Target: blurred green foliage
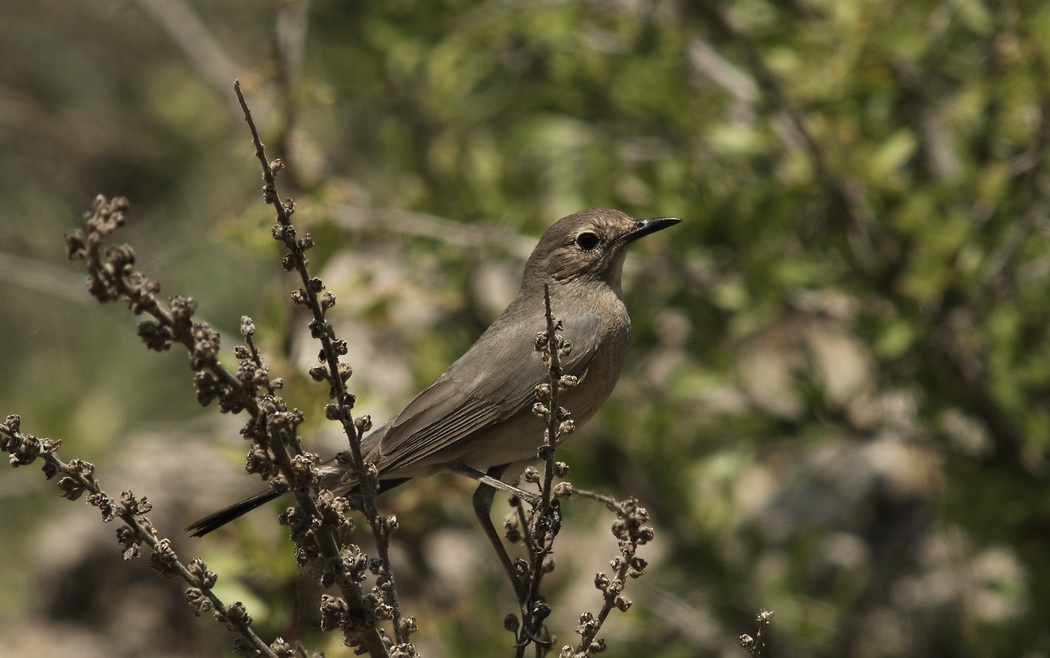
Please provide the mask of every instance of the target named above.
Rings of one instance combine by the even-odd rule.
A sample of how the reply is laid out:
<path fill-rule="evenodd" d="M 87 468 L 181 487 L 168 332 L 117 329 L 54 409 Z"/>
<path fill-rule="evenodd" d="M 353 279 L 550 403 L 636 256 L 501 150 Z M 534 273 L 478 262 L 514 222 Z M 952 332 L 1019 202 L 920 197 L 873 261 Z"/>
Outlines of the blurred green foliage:
<path fill-rule="evenodd" d="M 742 655 L 735 642 L 762 606 L 776 611 L 769 641 L 775 656 L 1050 656 L 1050 634 L 1042 622 L 1050 601 L 1050 510 L 1045 465 L 1050 427 L 1050 176 L 1050 4 L 1037 2 L 824 0 L 508 2 L 499 0 L 276 3 L 237 2 L 187 4 L 244 82 L 272 156 L 291 165 L 282 182 L 301 210 L 297 218 L 319 237 L 318 264 L 388 246 L 406 271 L 399 283 L 374 294 L 360 317 L 401 336 L 396 359 L 413 377 L 385 403 L 396 407 L 458 355 L 493 316 L 477 285 L 482 265 L 515 261 L 513 246 L 467 247 L 377 220 L 361 231 L 336 222 L 339 207 L 409 210 L 471 226 L 537 235 L 554 219 L 585 207 L 611 206 L 639 216 L 680 215 L 684 224 L 639 248 L 624 284 L 636 328 L 631 367 L 606 410 L 564 450 L 576 484 L 641 498 L 652 510 L 658 538 L 649 575 L 634 584 L 635 609 L 611 620 L 607 635 L 612 656 Z M 125 314 L 75 301 L 77 274 L 61 263 L 62 237 L 97 192 L 130 196 L 134 215 L 127 232 L 150 276 L 200 300 L 202 313 L 233 338 L 243 312 L 270 328 L 275 353 L 294 329 L 257 192 L 258 178 L 242 122 L 192 22 L 164 23 L 153 2 L 12 2 L 0 6 L 0 290 L 6 311 L 0 320 L 0 413 L 20 412 L 35 432 L 63 438 L 74 456 L 95 458 L 143 423 L 197 417 L 183 364 L 141 350 Z M 508 654 L 496 577 L 466 586 L 451 602 L 420 582 L 408 586 L 429 655 Z M 406 545 L 429 546 L 444 526 L 469 527 L 466 492 L 441 478 L 397 499 Z M 421 292 L 438 307 L 414 328 L 396 327 L 398 301 Z M 29 473 L 0 474 L 0 506 L 27 505 Z M 595 571 L 569 539 L 558 570 Z M 570 606 L 586 600 L 552 581 L 552 598 Z M 555 630 L 569 642 L 577 608 L 564 610 Z M 3 554 L 27 557 L 16 533 L 4 533 Z M 578 519 L 597 537 L 609 520 L 580 511 Z M 302 368 L 274 356 L 286 378 L 302 378 Z M 263 616 L 275 633 L 286 632 L 280 611 Z M 278 57 L 272 48 L 277 14 L 283 19 Z M 0 605 L 16 616 L 26 594 Z M 256 559 L 288 559 L 276 546 Z M 432 511 L 425 502 L 438 494 L 450 500 Z M 354 377 L 364 397 L 371 382 Z"/>

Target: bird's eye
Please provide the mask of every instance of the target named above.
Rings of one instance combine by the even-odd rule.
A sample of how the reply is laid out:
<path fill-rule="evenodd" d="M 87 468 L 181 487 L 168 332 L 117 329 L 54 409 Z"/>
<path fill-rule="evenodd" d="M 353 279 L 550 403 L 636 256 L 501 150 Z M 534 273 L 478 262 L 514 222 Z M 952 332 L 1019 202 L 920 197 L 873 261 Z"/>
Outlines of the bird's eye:
<path fill-rule="evenodd" d="M 599 238 L 594 232 L 583 232 L 577 236 L 576 241 L 575 240 L 577 246 L 584 251 L 589 251 L 595 248 L 599 242 Z"/>

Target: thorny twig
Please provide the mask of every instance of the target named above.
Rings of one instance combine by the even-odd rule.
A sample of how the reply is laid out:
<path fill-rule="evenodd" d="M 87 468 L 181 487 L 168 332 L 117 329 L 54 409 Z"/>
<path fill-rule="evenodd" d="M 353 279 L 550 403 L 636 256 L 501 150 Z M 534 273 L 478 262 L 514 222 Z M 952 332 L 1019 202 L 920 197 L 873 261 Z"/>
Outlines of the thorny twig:
<path fill-rule="evenodd" d="M 588 611 L 581 614 L 576 631 L 582 637 L 574 652 L 567 646 L 563 648 L 560 658 L 580 658 L 605 650 L 604 641 L 596 637 L 613 608 L 625 613 L 631 606 L 633 601 L 623 593 L 629 579 L 634 579 L 643 576 L 648 565 L 646 560 L 637 555 L 638 547 L 653 541 L 654 531 L 649 525 L 649 512 L 633 498 L 620 501 L 608 496 L 584 490 L 574 490 L 575 494 L 599 501 L 616 514 L 617 518 L 612 525 L 612 532 L 617 540 L 619 554 L 610 561 L 613 572 L 611 577 L 602 572 L 595 575 L 594 585 L 603 594 L 603 605 L 597 616 Z"/>
<path fill-rule="evenodd" d="M 57 485 L 66 499 L 77 500 L 86 493 L 86 501 L 101 511 L 105 523 L 120 518 L 124 525 L 118 528 L 117 535 L 125 561 L 138 557 L 143 543 L 151 549 L 150 567 L 165 578 L 181 578 L 189 587 L 184 595 L 198 616 L 210 611 L 217 621 L 226 623 L 227 627 L 241 636 L 235 644 L 235 653 L 240 656 L 264 656 L 268 658 L 292 655 L 290 646 L 279 637 L 269 646 L 251 629 L 252 619 L 240 601 L 227 606 L 212 590 L 218 578 L 199 558 L 183 565 L 172 548 L 170 539 L 159 537 L 156 529 L 147 516 L 152 507 L 146 498 L 138 498 L 130 490 L 122 493 L 119 502 L 103 491 L 94 476 L 94 465 L 76 458 L 67 463 L 57 457 L 61 441 L 21 433 L 21 417 L 10 414 L 0 426 L 0 450 L 9 454 L 12 467 L 26 466 L 39 459 L 43 462 L 42 469 L 47 479 L 59 478 Z"/>
<path fill-rule="evenodd" d="M 348 523 L 338 504 L 324 498 L 322 504 L 315 503 L 318 456 L 303 451 L 296 430 L 305 418 L 299 410 L 289 409 L 285 401 L 273 393 L 283 385 L 280 379 L 270 379 L 267 368 L 256 350 L 241 345 L 234 350 L 239 361 L 236 373 L 230 371 L 218 360 L 219 334 L 209 324 L 193 320 L 197 302 L 177 295 L 171 296 L 166 309 L 155 299 L 161 287 L 134 268 L 135 252 L 127 243 L 102 247 L 105 238 L 124 225 L 127 199 L 117 198 L 110 201 L 99 195 L 92 212 L 85 215 L 86 232 L 74 229 L 66 236 L 69 258 L 86 262 L 89 273 L 88 291 L 101 302 L 123 299 L 135 314 L 146 314 L 151 318 L 140 323 L 138 333 L 149 348 L 165 352 L 177 343 L 187 348 L 199 403 L 205 406 L 216 400 L 222 413 L 247 412 L 249 417 L 241 433 L 252 442 L 245 469 L 267 479 L 276 491 L 290 490 L 304 512 L 286 515 L 296 540 L 296 556 L 301 564 L 314 559 L 322 561 L 322 583 L 338 585 L 344 597 L 353 602 L 337 615 L 322 605 L 322 619 L 335 620 L 344 631 L 344 641 L 354 646 L 362 646 L 372 655 L 387 656 L 373 607 L 369 605 L 359 583 L 365 579 L 367 566 L 346 557 L 346 553 L 334 539 L 337 527 Z M 242 333 L 249 339 L 255 330 L 249 317 L 242 320 Z"/>
<path fill-rule="evenodd" d="M 377 546 L 378 561 L 368 561 L 356 546 L 340 546 L 336 532 L 338 524 L 319 531 L 328 561 L 367 563 L 377 577 L 375 588 L 367 598 L 358 597 L 356 602 L 347 601 L 349 615 L 345 614 L 338 603 L 326 599 L 327 618 L 343 629 L 349 643 L 357 632 L 355 626 L 363 620 L 369 626 L 382 619 L 392 619 L 396 641 L 395 652 L 413 656 L 415 651 L 408 641 L 409 633 L 416 629 L 414 619 L 402 617 L 389 560 L 389 536 L 397 527 L 396 517 L 380 515 L 376 501 L 378 486 L 375 467 L 365 462 L 360 441 L 372 425 L 369 416 L 352 417 L 355 398 L 345 386 L 352 372 L 350 366 L 338 360 L 347 353 L 347 341 L 337 338 L 333 327 L 325 318 L 326 312 L 336 304 L 335 295 L 325 290 L 321 279 L 310 276 L 305 252 L 314 245 L 309 232 L 299 239 L 291 218 L 296 206 L 291 199 L 280 200 L 276 183 L 276 174 L 285 167 L 279 159 L 268 163 L 263 145 L 238 81 L 234 88 L 252 137 L 256 155 L 261 165 L 264 181 L 263 194 L 265 202 L 275 208 L 276 222 L 272 229 L 273 237 L 288 249 L 281 263 L 286 271 L 296 270 L 303 285 L 291 295 L 294 303 L 307 307 L 311 316 L 310 333 L 321 345 L 318 358 L 322 365 L 310 370 L 314 380 L 328 382 L 330 398 L 335 401 L 325 406 L 325 417 L 340 423 L 348 439 L 349 449 L 344 458 L 353 465 L 358 475 L 361 505 Z M 331 509 L 337 508 L 335 518 L 344 519 L 342 503 L 328 494 L 321 497 Z M 303 506 L 309 517 L 317 518 L 311 502 Z M 321 581 L 329 585 L 335 578 L 335 574 L 329 574 Z"/>
<path fill-rule="evenodd" d="M 553 542 L 561 527 L 560 501 L 574 493 L 601 502 L 618 516 L 611 529 L 618 542 L 619 554 L 611 562 L 614 571 L 611 577 L 601 572 L 595 576 L 595 585 L 603 594 L 603 605 L 597 616 L 590 612 L 584 612 L 575 631 L 582 636 L 576 648 L 565 644 L 559 654 L 561 658 L 584 658 L 605 649 L 604 641 L 596 637 L 613 608 L 626 612 L 632 602 L 623 592 L 627 580 L 644 574 L 647 564 L 637 553 L 637 549 L 654 538 L 647 511 L 634 499 L 618 501 L 608 496 L 574 488 L 566 481 L 555 483 L 555 478 L 564 478 L 568 471 L 567 465 L 554 459 L 555 448 L 564 437 L 575 429 L 570 413 L 559 405 L 560 394 L 577 384 L 577 377 L 562 375 L 560 359 L 571 352 L 572 344 L 561 336 L 562 326 L 551 310 L 549 290 L 545 286 L 545 308 L 547 328 L 537 336 L 536 349 L 541 352 L 550 374 L 549 381 L 537 387 L 537 401 L 532 410 L 547 421 L 544 442 L 537 455 L 545 461 L 542 475 L 533 467 L 527 467 L 524 476 L 526 482 L 540 485 L 539 502 L 527 513 L 520 498 L 516 500 L 517 524 L 528 530 L 523 538 L 530 559 L 518 569 L 525 579 L 527 596 L 521 603 L 524 621 L 519 628 L 515 622 L 506 626 L 517 634 L 516 657 L 523 657 L 527 645 L 535 643 L 537 657 L 549 652 L 552 641 L 543 624 L 551 610 L 539 591 L 542 576 L 553 569 Z M 513 524 L 508 528 L 510 536 L 518 537 L 516 529 Z"/>
<path fill-rule="evenodd" d="M 570 494 L 571 487 L 553 484 L 555 476 L 562 477 L 567 473 L 567 466 L 554 458 L 555 448 L 562 438 L 576 429 L 570 413 L 559 405 L 560 393 L 577 384 L 577 377 L 562 374 L 560 359 L 571 352 L 572 344 L 561 336 L 562 324 L 552 313 L 549 288 L 544 285 L 546 330 L 537 335 L 536 348 L 541 354 L 549 372 L 549 381 L 536 388 L 537 401 L 532 409 L 535 414 L 544 418 L 548 424 L 537 456 L 545 462 L 542 478 L 535 468 L 526 469 L 525 481 L 541 485 L 539 501 L 526 516 L 523 505 L 518 500 L 518 516 L 527 531 L 524 538 L 529 557 L 528 563 L 522 566 L 521 572 L 525 579 L 526 593 L 525 600 L 519 602 L 522 608 L 523 622 L 518 632 L 516 655 L 520 658 L 530 643 L 535 643 L 537 655 L 542 656 L 549 648 L 551 640 L 544 627 L 544 621 L 552 611 L 539 590 L 543 574 L 553 569 L 552 553 L 554 540 L 561 528 L 560 499 Z"/>
<path fill-rule="evenodd" d="M 94 211 L 85 216 L 88 232 L 74 231 L 66 236 L 70 258 L 86 260 L 90 276 L 89 291 L 102 302 L 124 299 L 134 313 L 153 317 L 139 325 L 139 334 L 150 348 L 164 352 L 177 342 L 190 351 L 198 399 L 204 406 L 217 399 L 221 412 L 247 411 L 250 418 L 241 433 L 252 442 L 246 469 L 267 479 L 276 492 L 291 490 L 299 506 L 282 517 L 292 530 L 299 564 L 318 559 L 322 565 L 321 583 L 325 586 L 338 585 L 342 598 L 324 596 L 321 607 L 322 625 L 328 629 L 341 628 L 346 644 L 360 647 L 376 657 L 389 655 L 377 623 L 392 618 L 397 642 L 395 653 L 411 656 L 416 652 L 406 639 L 415 622 L 401 617 L 389 568 L 387 536 L 396 526 L 396 519 L 379 517 L 375 502 L 375 479 L 361 459 L 360 439 L 371 423 L 367 417 L 354 419 L 350 414 L 354 400 L 344 387 L 351 370 L 338 359 L 347 352 L 345 341 L 338 341 L 323 315 L 336 301 L 317 278 L 310 278 L 305 253 L 313 244 L 309 233 L 298 239 L 290 218 L 295 209 L 292 200 L 279 201 L 274 175 L 284 166 L 278 161 L 264 167 L 264 199 L 276 208 L 277 221 L 272 235 L 289 249 L 282 262 L 286 270 L 297 270 L 304 284 L 292 298 L 312 311 L 311 332 L 322 344 L 320 358 L 326 367 L 310 371 L 315 379 L 328 381 L 335 403 L 325 407 L 326 417 L 341 421 L 350 439 L 351 458 L 359 473 L 365 512 L 379 548 L 379 560 L 369 560 L 357 546 L 342 546 L 338 539 L 342 529 L 350 527 L 347 502 L 319 489 L 318 457 L 303 450 L 296 430 L 305 418 L 276 395 L 281 380 L 271 380 L 252 338 L 254 325 L 249 317 L 242 320 L 242 332 L 249 344 L 235 349 L 240 364 L 233 374 L 218 361 L 219 335 L 208 324 L 191 320 L 197 305 L 192 299 L 172 296 L 166 309 L 155 298 L 161 287 L 133 268 L 134 252 L 128 244 L 102 248 L 103 239 L 123 224 L 127 200 L 97 198 Z M 261 163 L 266 155 L 238 84 L 234 86 Z M 367 595 L 361 586 L 369 570 L 377 576 L 376 584 Z"/>
<path fill-rule="evenodd" d="M 761 608 L 755 619 L 759 625 L 754 637 L 748 634 L 742 634 L 739 639 L 740 645 L 751 653 L 752 658 L 761 658 L 765 648 L 765 631 L 771 622 L 774 611 L 768 611 Z"/>

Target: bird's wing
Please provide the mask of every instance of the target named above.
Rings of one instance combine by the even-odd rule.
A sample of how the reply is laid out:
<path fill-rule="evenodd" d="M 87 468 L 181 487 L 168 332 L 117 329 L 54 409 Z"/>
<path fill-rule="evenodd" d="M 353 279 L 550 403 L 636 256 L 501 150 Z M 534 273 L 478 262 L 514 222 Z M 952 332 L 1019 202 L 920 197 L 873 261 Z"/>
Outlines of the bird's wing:
<path fill-rule="evenodd" d="M 415 463 L 463 439 L 474 432 L 507 420 L 531 407 L 535 399 L 535 387 L 549 379 L 549 372 L 540 355 L 534 348 L 536 334 L 545 327 L 545 318 L 541 312 L 526 322 L 519 321 L 492 327 L 474 346 L 389 422 L 378 446 L 377 465 L 381 472 Z M 575 346 L 561 361 L 563 373 L 583 378 L 599 343 L 598 336 L 600 321 L 597 314 L 585 309 L 577 308 L 561 313 L 565 337 Z M 487 355 L 483 362 L 480 354 Z"/>

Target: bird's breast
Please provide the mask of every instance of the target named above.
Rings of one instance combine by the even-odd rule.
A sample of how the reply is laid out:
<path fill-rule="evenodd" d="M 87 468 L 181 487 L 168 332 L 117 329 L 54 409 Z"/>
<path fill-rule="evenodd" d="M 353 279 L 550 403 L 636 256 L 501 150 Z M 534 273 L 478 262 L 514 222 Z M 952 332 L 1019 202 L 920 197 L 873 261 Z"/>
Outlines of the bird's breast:
<path fill-rule="evenodd" d="M 593 417 L 613 391 L 623 368 L 631 333 L 631 322 L 626 309 L 619 297 L 611 294 L 597 310 L 600 320 L 597 335 L 589 336 L 574 335 L 571 322 L 564 324 L 563 336 L 574 344 L 573 349 L 586 349 L 595 341 L 594 352 L 579 379 L 578 385 L 564 393 L 560 405 L 569 411 L 578 426 Z"/>

